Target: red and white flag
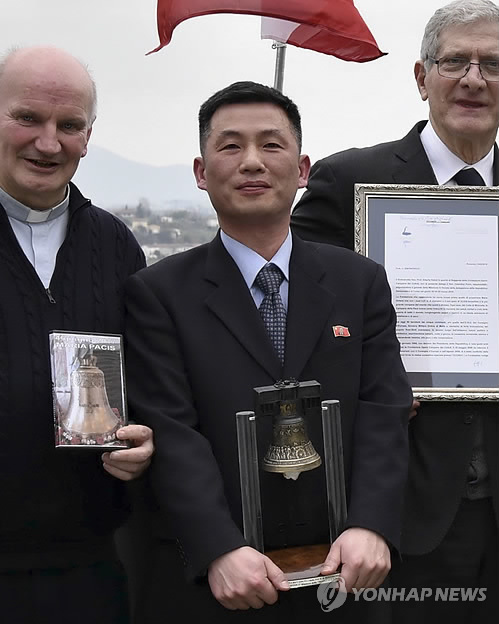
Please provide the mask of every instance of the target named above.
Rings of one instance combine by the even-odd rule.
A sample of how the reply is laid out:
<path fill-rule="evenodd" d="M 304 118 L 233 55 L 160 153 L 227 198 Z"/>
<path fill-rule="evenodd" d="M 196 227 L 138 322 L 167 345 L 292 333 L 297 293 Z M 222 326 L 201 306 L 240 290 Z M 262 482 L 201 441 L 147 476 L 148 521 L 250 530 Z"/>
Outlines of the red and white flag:
<path fill-rule="evenodd" d="M 380 51 L 373 36 L 354 5 L 353 0 L 158 0 L 157 17 L 160 44 L 153 52 L 158 51 L 170 42 L 174 28 L 183 21 L 192 17 L 218 13 L 227 13 L 260 15 L 271 19 L 262 21 L 262 38 L 270 38 L 285 43 L 335 56 L 344 60 L 363 62 L 381 57 L 384 53 Z"/>

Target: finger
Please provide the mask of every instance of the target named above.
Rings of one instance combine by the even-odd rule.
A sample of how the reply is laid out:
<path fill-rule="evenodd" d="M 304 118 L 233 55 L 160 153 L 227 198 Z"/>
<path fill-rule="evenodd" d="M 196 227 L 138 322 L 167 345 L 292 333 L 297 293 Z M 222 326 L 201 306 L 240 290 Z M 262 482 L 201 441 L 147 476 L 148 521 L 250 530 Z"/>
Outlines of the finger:
<path fill-rule="evenodd" d="M 265 556 L 264 562 L 267 578 L 271 585 L 273 589 L 280 591 L 287 591 L 289 588 L 289 584 L 285 577 L 285 576 L 281 569 L 269 558 Z M 276 593 L 274 602 L 278 598 Z M 272 605 L 273 603 L 267 603 Z"/>
<path fill-rule="evenodd" d="M 115 468 L 119 470 L 132 476 L 136 476 L 142 473 L 148 467 L 150 463 L 149 461 L 141 462 L 137 462 L 132 464 L 120 462 L 112 461 L 103 462 L 104 466 L 110 466 Z"/>
<path fill-rule="evenodd" d="M 255 609 L 259 609 L 263 607 L 266 604 L 264 600 L 262 599 L 257 595 L 248 598 L 247 600 L 249 607 Z"/>
<path fill-rule="evenodd" d="M 360 589 L 362 586 L 359 581 L 358 569 L 352 566 L 348 566 L 347 564 L 343 564 L 341 575 L 345 583 L 345 590 L 349 593 L 351 593 L 354 587 Z"/>
<path fill-rule="evenodd" d="M 127 439 L 133 441 L 137 445 L 143 443 L 149 439 L 152 439 L 152 431 L 149 427 L 142 425 L 135 425 L 128 425 L 121 428 L 117 431 L 117 437 L 121 440 L 125 440 Z"/>
<path fill-rule="evenodd" d="M 360 573 L 358 583 L 362 583 L 362 587 L 367 588 L 377 588 L 382 584 L 386 577 L 390 569 L 390 565 L 387 562 L 383 561 L 378 563 L 372 570 L 366 572 L 364 576 Z M 355 588 L 360 590 L 360 586 Z"/>
<path fill-rule="evenodd" d="M 278 588 L 280 587 L 279 583 L 281 583 L 282 591 L 289 589 L 289 585 L 282 575 L 282 581 L 278 581 L 274 579 L 274 581 L 277 585 L 277 588 L 269 577 L 265 578 L 255 589 L 255 596 L 266 604 L 271 605 L 275 603 L 278 599 Z M 280 570 L 278 571 L 282 574 Z"/>
<path fill-rule="evenodd" d="M 221 605 L 230 610 L 247 610 L 251 607 L 248 601 L 248 597 L 244 596 L 236 595 L 229 596 L 223 595 L 217 597 L 215 594 L 215 597 Z"/>
<path fill-rule="evenodd" d="M 276 603 L 278 599 L 278 591 L 270 581 L 267 581 L 264 587 L 259 590 L 256 595 L 260 599 L 267 605 L 272 605 Z M 281 591 L 286 591 L 290 588 L 288 584 L 287 588 Z"/>
<path fill-rule="evenodd" d="M 358 575 L 355 581 L 353 581 L 351 585 L 352 589 L 358 589 L 356 590 L 364 589 L 372 587 L 371 582 L 371 575 L 365 574 L 361 571 Z M 372 578 L 374 582 L 374 575 Z"/>
<path fill-rule="evenodd" d="M 117 478 L 124 481 L 129 481 L 134 478 L 135 474 L 121 469 L 113 465 L 104 462 L 103 467 L 108 473 Z"/>
<path fill-rule="evenodd" d="M 388 570 L 386 571 L 382 571 L 378 572 L 375 576 L 368 581 L 369 583 L 368 587 L 373 588 L 377 588 L 383 583 L 386 578 L 388 574 Z"/>
<path fill-rule="evenodd" d="M 112 461 L 127 463 L 131 464 L 138 463 L 144 463 L 150 459 L 151 454 L 147 448 L 141 447 L 135 447 L 130 449 L 113 451 L 109 452 L 109 459 Z"/>
<path fill-rule="evenodd" d="M 325 560 L 320 573 L 322 575 L 327 575 L 335 573 L 338 569 L 341 561 L 340 549 L 337 545 L 333 544 L 330 549 L 328 555 Z"/>
<path fill-rule="evenodd" d="M 131 474 L 134 475 L 143 471 L 150 465 L 150 459 L 148 456 L 144 459 L 138 459 L 142 456 L 137 455 L 132 460 L 128 455 L 124 457 L 119 453 L 112 452 L 114 453 L 104 453 L 101 458 L 104 465 L 109 465 Z"/>

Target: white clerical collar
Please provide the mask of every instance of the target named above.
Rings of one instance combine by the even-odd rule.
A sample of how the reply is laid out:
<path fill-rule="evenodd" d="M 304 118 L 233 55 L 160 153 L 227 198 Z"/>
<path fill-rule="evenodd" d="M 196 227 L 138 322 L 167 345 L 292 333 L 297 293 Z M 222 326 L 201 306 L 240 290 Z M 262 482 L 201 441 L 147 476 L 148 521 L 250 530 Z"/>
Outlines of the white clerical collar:
<path fill-rule="evenodd" d="M 448 148 L 435 131 L 430 120 L 421 133 L 421 140 L 439 185 L 453 184 L 452 180 L 456 173 L 462 169 L 473 167 L 481 175 L 487 186 L 492 186 L 493 182 L 494 147 L 492 147 L 488 154 L 478 162 L 470 165 L 462 160 Z"/>
<path fill-rule="evenodd" d="M 39 223 L 54 219 L 58 217 L 68 209 L 69 203 L 70 188 L 67 184 L 66 195 L 62 202 L 55 206 L 47 210 L 41 211 L 32 209 L 18 201 L 6 192 L 0 186 L 0 202 L 4 208 L 8 216 L 19 221 L 29 223 Z"/>

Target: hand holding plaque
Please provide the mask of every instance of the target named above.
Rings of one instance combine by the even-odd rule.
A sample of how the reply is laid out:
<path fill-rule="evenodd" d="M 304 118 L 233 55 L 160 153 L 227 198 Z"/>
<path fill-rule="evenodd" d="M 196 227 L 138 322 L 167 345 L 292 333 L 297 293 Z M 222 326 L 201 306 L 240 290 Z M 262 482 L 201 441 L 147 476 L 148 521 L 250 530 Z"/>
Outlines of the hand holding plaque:
<path fill-rule="evenodd" d="M 127 424 L 122 351 L 122 340 L 120 335 L 61 332 L 50 333 L 50 351 L 53 394 L 56 447 L 104 448 L 121 449 L 128 449 L 128 442 L 117 439 L 116 432 Z"/>

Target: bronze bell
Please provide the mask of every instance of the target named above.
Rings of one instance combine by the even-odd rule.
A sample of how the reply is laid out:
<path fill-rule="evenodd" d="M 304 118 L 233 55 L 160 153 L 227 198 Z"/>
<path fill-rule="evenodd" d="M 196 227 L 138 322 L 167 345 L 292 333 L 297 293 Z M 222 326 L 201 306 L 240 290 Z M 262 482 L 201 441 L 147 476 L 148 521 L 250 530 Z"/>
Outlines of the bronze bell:
<path fill-rule="evenodd" d="M 119 418 L 110 407 L 107 395 L 104 374 L 96 365 L 96 358 L 91 353 L 79 358 L 79 367 L 71 373 L 71 395 L 67 412 L 62 418 L 62 427 L 70 434 L 80 437 L 83 443 L 91 443 L 94 436 L 104 436 L 108 437 L 119 428 Z"/>
<path fill-rule="evenodd" d="M 282 473 L 286 478 L 297 479 L 300 473 L 315 469 L 321 465 L 321 459 L 308 437 L 305 420 L 297 411 L 297 400 L 281 400 L 278 415 L 273 417 L 272 441 L 263 460 L 263 469 L 268 472 Z"/>

